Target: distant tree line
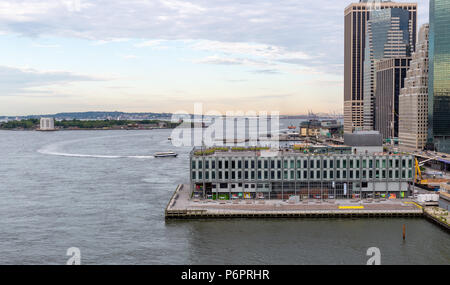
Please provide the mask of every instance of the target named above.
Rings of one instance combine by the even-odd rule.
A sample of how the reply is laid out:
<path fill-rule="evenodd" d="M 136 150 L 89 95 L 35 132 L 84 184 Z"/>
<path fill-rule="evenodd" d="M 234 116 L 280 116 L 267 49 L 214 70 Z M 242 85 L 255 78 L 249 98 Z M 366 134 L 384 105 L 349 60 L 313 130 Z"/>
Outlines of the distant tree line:
<path fill-rule="evenodd" d="M 38 119 L 25 119 L 27 120 L 14 121 L 10 121 L 2 123 L 0 123 L 0 128 L 5 129 L 31 129 L 38 126 L 40 120 Z"/>

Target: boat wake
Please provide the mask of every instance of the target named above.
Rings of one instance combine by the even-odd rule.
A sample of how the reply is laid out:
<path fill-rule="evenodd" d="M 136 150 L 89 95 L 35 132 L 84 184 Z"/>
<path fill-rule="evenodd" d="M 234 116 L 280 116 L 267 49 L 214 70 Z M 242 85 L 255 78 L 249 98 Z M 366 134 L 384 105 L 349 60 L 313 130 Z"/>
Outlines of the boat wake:
<path fill-rule="evenodd" d="M 84 154 L 74 153 L 62 152 L 58 150 L 62 147 L 66 145 L 71 144 L 82 141 L 97 139 L 102 138 L 113 138 L 110 136 L 106 137 L 99 137 L 80 139 L 66 141 L 54 143 L 43 147 L 36 151 L 42 154 L 59 156 L 72 157 L 96 158 L 111 159 L 127 158 L 138 159 L 152 159 L 155 157 L 152 155 L 113 155 L 91 154 Z"/>

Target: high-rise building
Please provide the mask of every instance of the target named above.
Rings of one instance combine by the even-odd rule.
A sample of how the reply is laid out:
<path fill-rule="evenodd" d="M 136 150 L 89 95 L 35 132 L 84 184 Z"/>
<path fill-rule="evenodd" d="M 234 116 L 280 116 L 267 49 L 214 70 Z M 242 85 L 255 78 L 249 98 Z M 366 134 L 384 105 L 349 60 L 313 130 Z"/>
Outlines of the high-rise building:
<path fill-rule="evenodd" d="M 429 47 L 429 81 L 428 122 L 429 126 L 428 137 L 429 142 L 437 151 L 450 153 L 450 0 L 430 0 L 430 18 Z"/>
<path fill-rule="evenodd" d="M 411 42 L 412 46 L 410 50 L 415 51 L 415 42 L 417 15 L 417 3 L 405 3 L 385 2 L 366 0 L 360 0 L 360 3 L 353 3 L 346 7 L 344 13 L 345 17 L 344 68 L 344 132 L 348 133 L 357 130 L 363 129 L 364 118 L 363 114 L 364 104 L 364 67 L 365 51 L 366 29 L 367 23 L 370 18 L 370 11 L 392 8 L 397 8 L 404 9 L 409 11 L 409 26 L 410 34 L 413 38 Z"/>
<path fill-rule="evenodd" d="M 386 59 L 376 62 L 376 83 L 377 87 L 375 96 L 376 100 L 375 105 L 375 113 L 376 120 L 374 128 L 382 134 L 383 139 L 393 139 L 398 137 L 399 121 L 399 99 L 400 91 L 404 86 L 404 81 L 407 71 L 409 68 L 411 58 L 399 57 L 401 58 L 394 58 Z"/>
<path fill-rule="evenodd" d="M 428 127 L 428 72 L 429 68 L 428 57 L 428 47 L 429 25 L 425 24 L 420 28 L 418 41 L 416 50 L 413 54 L 410 64 L 410 68 L 407 72 L 407 76 L 405 79 L 405 86 L 401 91 L 399 99 L 399 144 L 400 148 L 408 150 L 421 150 L 425 148 L 427 139 Z"/>
<path fill-rule="evenodd" d="M 375 91 L 376 87 L 375 74 L 375 62 L 383 59 L 399 57 L 409 57 L 411 54 L 411 50 L 416 37 L 410 35 L 409 15 L 409 11 L 399 8 L 387 8 L 389 9 L 375 10 L 369 13 L 370 19 L 367 24 L 365 50 L 364 71 L 363 109 L 364 121 L 364 130 L 373 130 L 375 125 Z"/>

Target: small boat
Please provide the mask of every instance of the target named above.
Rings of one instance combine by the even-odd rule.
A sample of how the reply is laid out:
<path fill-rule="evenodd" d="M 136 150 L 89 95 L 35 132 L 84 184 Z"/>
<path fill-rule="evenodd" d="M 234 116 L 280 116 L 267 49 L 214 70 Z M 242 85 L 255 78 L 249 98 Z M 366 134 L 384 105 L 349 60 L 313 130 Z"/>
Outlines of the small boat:
<path fill-rule="evenodd" d="M 287 129 L 296 129 L 296 126 L 291 125 L 287 127 L 289 128 Z"/>
<path fill-rule="evenodd" d="M 155 157 L 176 157 L 178 154 L 174 152 L 157 152 L 159 153 L 155 153 L 154 156 Z"/>

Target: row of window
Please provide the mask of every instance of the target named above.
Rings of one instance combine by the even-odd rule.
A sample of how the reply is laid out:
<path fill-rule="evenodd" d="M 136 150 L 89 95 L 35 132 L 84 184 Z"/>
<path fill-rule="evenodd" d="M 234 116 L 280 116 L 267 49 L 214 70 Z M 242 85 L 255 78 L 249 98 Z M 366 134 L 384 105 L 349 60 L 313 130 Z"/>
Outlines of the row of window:
<path fill-rule="evenodd" d="M 307 170 L 300 171 L 288 170 L 280 171 L 282 170 L 261 171 L 263 170 L 256 171 L 218 171 L 216 176 L 216 171 L 192 171 L 192 180 L 203 180 L 201 179 L 209 180 L 243 180 L 241 179 L 250 180 L 269 180 L 267 179 L 277 180 L 286 179 L 284 180 L 307 179 L 384 179 L 396 179 L 403 178 L 401 179 L 412 178 L 412 170 L 361 170 L 335 170 L 337 171 L 329 170 L 314 170 L 306 171 Z"/>
<path fill-rule="evenodd" d="M 281 159 L 273 160 L 257 160 L 257 169 L 269 169 L 269 164 L 271 169 L 278 168 L 292 168 L 290 169 L 299 168 L 303 168 L 307 169 L 309 164 L 309 168 L 332 168 L 347 168 L 347 166 L 352 169 L 354 168 L 359 169 L 362 165 L 362 168 L 387 168 L 385 167 L 394 168 L 404 167 L 412 168 L 412 159 L 384 159 L 361 159 L 363 160 L 355 159 L 321 160 L 298 160 L 291 159 L 282 161 Z M 254 169 L 256 165 L 255 160 L 245 160 L 234 159 L 230 160 L 218 160 L 217 163 L 219 169 L 226 169 L 230 168 L 235 169 L 249 168 Z M 216 160 L 204 160 L 204 169 L 216 169 Z M 203 169 L 203 160 L 192 160 L 192 169 Z"/>

